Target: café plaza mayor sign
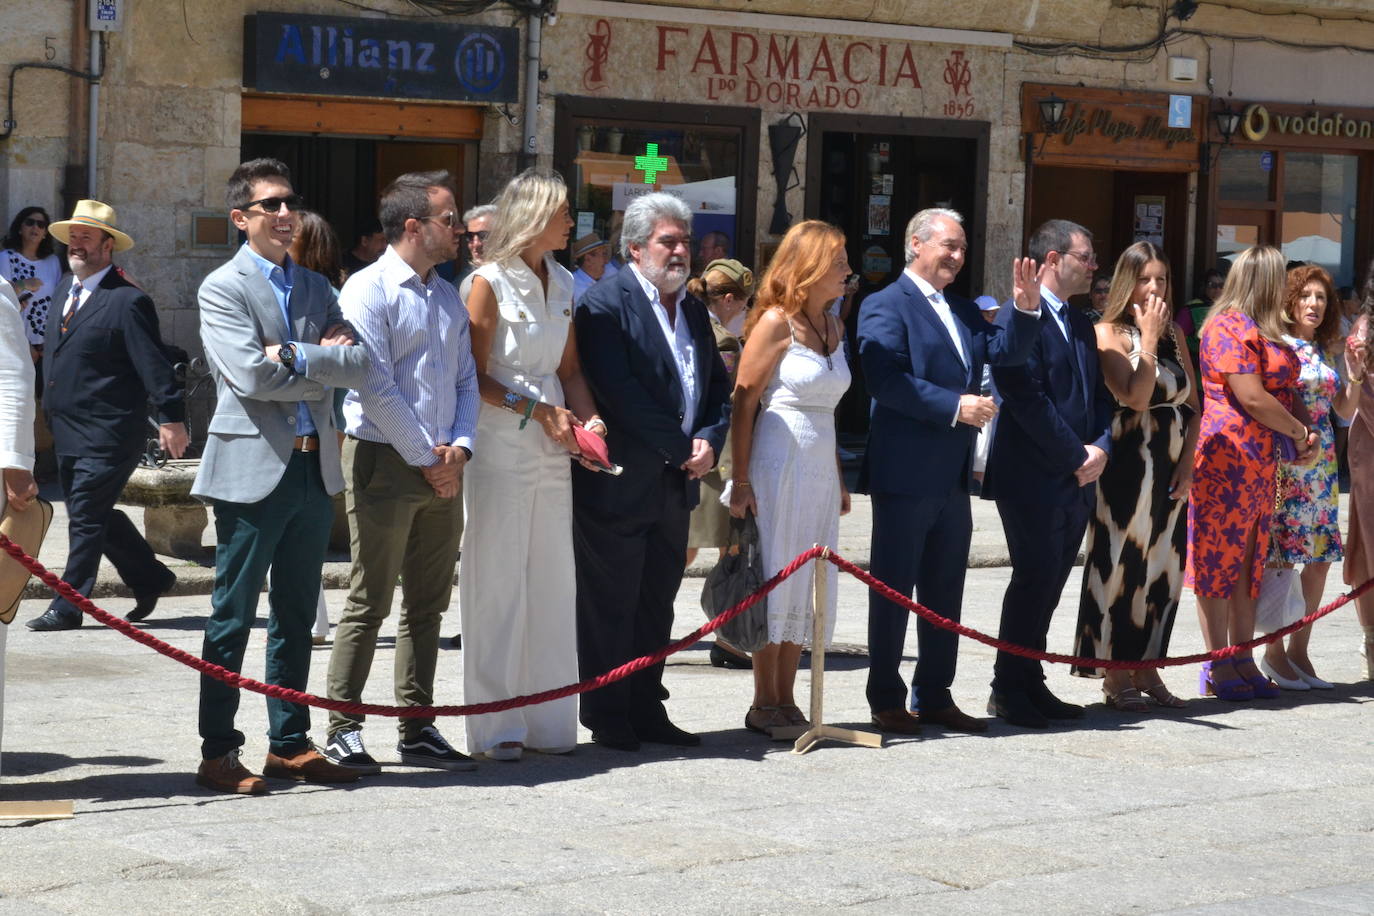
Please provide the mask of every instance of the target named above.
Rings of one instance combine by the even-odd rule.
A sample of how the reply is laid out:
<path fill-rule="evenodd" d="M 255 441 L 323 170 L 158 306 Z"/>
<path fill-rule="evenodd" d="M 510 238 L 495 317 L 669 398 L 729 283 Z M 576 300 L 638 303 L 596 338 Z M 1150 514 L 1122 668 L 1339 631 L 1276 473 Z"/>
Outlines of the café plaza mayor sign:
<path fill-rule="evenodd" d="M 590 92 L 624 90 L 647 82 L 656 88 L 674 88 L 680 101 L 777 106 L 799 110 L 842 111 L 885 109 L 891 113 L 924 114 L 924 92 L 941 92 L 938 114 L 956 119 L 980 116 L 975 75 L 967 49 L 874 39 L 800 33 L 766 33 L 750 30 L 587 18 L 584 38 L 582 86 Z"/>

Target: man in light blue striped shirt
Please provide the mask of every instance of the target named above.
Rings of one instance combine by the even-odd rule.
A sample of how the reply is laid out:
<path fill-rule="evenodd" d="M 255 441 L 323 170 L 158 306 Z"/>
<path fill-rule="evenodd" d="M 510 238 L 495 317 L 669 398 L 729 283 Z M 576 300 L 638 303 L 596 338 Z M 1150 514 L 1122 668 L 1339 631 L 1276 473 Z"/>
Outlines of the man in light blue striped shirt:
<path fill-rule="evenodd" d="M 352 553 L 350 592 L 336 635 L 327 678 L 330 698 L 359 703 L 370 669 L 380 625 L 390 612 L 398 574 L 405 599 L 396 645 L 395 696 L 400 705 L 432 705 L 441 616 L 448 607 L 462 528 L 462 469 L 472 453 L 480 402 L 467 313 L 454 287 L 436 273 L 435 266 L 454 259 L 464 228 L 447 171 L 403 174 L 382 192 L 380 219 L 389 244 L 377 261 L 348 278 L 338 302 L 372 361 L 364 384 L 350 393 L 344 407 L 347 435 L 343 458 Z M 402 718 L 398 750 L 404 764 L 456 770 L 474 768 L 471 760 L 451 747 L 428 718 Z M 338 764 L 372 774 L 380 770 L 361 742 L 362 716 L 332 712 L 326 755 Z"/>

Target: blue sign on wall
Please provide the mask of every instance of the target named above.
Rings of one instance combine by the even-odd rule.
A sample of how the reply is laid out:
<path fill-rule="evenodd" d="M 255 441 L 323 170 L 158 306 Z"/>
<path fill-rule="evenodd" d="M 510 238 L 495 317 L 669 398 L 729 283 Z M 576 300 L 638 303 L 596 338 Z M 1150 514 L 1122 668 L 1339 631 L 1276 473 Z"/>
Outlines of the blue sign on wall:
<path fill-rule="evenodd" d="M 1192 100 L 1191 96 L 1186 95 L 1170 94 L 1168 125 L 1171 128 L 1188 128 L 1192 126 Z"/>
<path fill-rule="evenodd" d="M 244 85 L 259 91 L 457 101 L 512 102 L 518 98 L 518 32 L 516 28 L 385 19 L 261 13 L 245 17 Z"/>

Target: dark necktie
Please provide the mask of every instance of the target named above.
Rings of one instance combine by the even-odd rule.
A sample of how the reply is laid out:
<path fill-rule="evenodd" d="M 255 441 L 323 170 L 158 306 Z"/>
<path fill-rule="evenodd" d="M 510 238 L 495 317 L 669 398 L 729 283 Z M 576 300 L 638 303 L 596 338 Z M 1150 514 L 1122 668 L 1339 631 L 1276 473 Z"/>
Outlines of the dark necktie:
<path fill-rule="evenodd" d="M 83 288 L 80 281 L 74 279 L 71 292 L 71 297 L 63 314 L 62 319 L 61 330 L 65 333 L 71 320 L 76 313 Z"/>

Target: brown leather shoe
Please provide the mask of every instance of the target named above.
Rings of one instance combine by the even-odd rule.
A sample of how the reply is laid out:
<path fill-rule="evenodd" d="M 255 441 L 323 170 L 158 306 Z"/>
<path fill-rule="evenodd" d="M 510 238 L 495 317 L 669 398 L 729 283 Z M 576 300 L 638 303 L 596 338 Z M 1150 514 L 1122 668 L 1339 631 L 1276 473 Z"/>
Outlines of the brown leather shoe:
<path fill-rule="evenodd" d="M 964 713 L 955 705 L 951 705 L 943 709 L 932 712 L 920 712 L 915 714 L 915 718 L 922 724 L 939 726 L 948 730 L 971 733 L 982 733 L 987 731 L 988 725 L 986 720 L 977 719 Z"/>
<path fill-rule="evenodd" d="M 872 713 L 871 720 L 873 725 L 883 732 L 910 735 L 916 735 L 921 733 L 921 728 L 918 720 L 905 709 L 896 708 Z"/>
<path fill-rule="evenodd" d="M 267 793 L 267 786 L 263 779 L 249 771 L 240 761 L 238 749 L 226 753 L 222 757 L 202 760 L 196 776 L 196 783 L 214 791 L 237 794 L 261 795 Z"/>
<path fill-rule="evenodd" d="M 358 770 L 337 765 L 320 754 L 314 747 L 310 746 L 294 755 L 283 757 L 269 751 L 263 769 L 263 775 L 272 778 L 319 783 L 346 783 L 355 781 L 362 775 Z"/>

